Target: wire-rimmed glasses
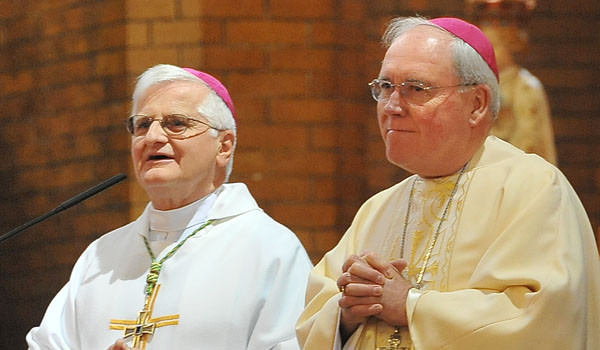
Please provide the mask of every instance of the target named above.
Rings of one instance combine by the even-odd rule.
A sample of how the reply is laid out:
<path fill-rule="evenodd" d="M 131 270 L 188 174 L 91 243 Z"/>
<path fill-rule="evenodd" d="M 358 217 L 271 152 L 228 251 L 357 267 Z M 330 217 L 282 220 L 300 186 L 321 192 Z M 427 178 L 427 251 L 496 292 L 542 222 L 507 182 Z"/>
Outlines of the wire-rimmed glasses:
<path fill-rule="evenodd" d="M 405 81 L 398 84 L 394 84 L 389 81 L 381 79 L 375 79 L 367 85 L 370 85 L 372 97 L 379 102 L 384 102 L 388 100 L 396 88 L 397 88 L 404 101 L 409 104 L 422 105 L 434 97 L 433 90 L 448 88 L 472 86 L 477 85 L 477 83 L 468 83 L 449 86 L 430 86 L 418 81 Z"/>
<path fill-rule="evenodd" d="M 203 133 L 209 129 L 219 130 L 209 124 L 203 121 L 185 116 L 181 114 L 174 114 L 163 116 L 163 119 L 156 119 L 150 116 L 140 114 L 129 116 L 126 121 L 127 129 L 132 136 L 141 136 L 146 135 L 151 125 L 154 121 L 158 122 L 164 131 L 171 136 L 187 137 L 186 132 L 189 130 L 193 130 L 195 134 Z"/>

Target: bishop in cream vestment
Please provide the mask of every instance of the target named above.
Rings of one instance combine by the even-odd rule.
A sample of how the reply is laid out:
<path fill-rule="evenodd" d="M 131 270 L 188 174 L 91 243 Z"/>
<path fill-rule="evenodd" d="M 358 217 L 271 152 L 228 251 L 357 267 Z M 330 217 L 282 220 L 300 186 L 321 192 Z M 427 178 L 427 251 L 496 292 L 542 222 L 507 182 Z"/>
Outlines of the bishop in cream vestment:
<path fill-rule="evenodd" d="M 472 159 L 461 180 L 427 267 L 422 290 L 411 289 L 406 303 L 409 326 L 401 329 L 402 345 L 407 349 L 430 350 L 465 350 L 600 349 L 600 263 L 591 227 L 584 209 L 570 184 L 559 170 L 536 155 L 527 154 L 491 135 Z M 351 254 L 374 251 L 391 260 L 402 256 L 409 262 L 404 276 L 413 283 L 424 259 L 424 252 L 430 245 L 434 229 L 457 178 L 457 174 L 445 178 L 425 179 L 415 175 L 373 197 L 362 206 L 350 227 L 337 246 L 322 259 L 312 272 L 307 293 L 307 306 L 297 325 L 297 333 L 304 350 L 340 349 L 339 321 L 340 311 L 338 301 L 341 295 L 336 284 L 344 260 Z M 374 350 L 385 345 L 394 328 L 372 316 L 368 321 L 359 327 L 345 344 L 344 349 Z M 407 222 L 407 235 L 404 252 L 399 251 L 410 189 L 414 182 L 415 187 L 411 213 Z"/>

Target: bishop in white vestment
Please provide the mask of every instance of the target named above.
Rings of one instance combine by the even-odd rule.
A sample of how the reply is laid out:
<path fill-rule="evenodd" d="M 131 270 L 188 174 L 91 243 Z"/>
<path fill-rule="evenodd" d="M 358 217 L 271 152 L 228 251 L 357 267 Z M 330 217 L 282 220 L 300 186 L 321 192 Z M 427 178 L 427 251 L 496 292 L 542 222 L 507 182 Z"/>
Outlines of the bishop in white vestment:
<path fill-rule="evenodd" d="M 225 184 L 214 193 L 185 207 L 169 211 L 159 211 L 153 208 L 151 203 L 137 220 L 102 237 L 90 245 L 76 263 L 69 282 L 53 300 L 40 326 L 32 330 L 27 337 L 30 349 L 103 349 L 123 335 L 123 329 L 116 329 L 114 320 L 135 320 L 144 303 L 143 294 L 150 262 L 142 237 L 146 235 L 159 258 L 200 225 L 210 220 L 210 224 L 187 241 L 173 257 L 165 262 L 158 281 L 160 288 L 151 314 L 154 319 L 171 315 L 178 315 L 178 323 L 157 328 L 147 342 L 147 349 L 298 349 L 293 327 L 302 309 L 307 278 L 311 265 L 301 244 L 292 232 L 266 215 L 257 205 L 244 184 Z"/>
<path fill-rule="evenodd" d="M 52 301 L 39 327 L 33 328 L 26 337 L 29 349 L 91 350 L 96 349 L 124 350 L 128 349 L 261 350 L 299 350 L 293 326 L 302 310 L 308 275 L 312 266 L 304 249 L 295 235 L 261 210 L 245 185 L 240 183 L 228 184 L 236 140 L 235 111 L 227 90 L 216 78 L 199 71 L 167 65 L 158 65 L 144 72 L 138 80 L 133 98 L 133 114 L 128 120 L 127 127 L 132 136 L 132 157 L 136 178 L 151 200 L 142 215 L 135 221 L 104 235 L 92 243 L 77 261 L 68 282 Z"/>

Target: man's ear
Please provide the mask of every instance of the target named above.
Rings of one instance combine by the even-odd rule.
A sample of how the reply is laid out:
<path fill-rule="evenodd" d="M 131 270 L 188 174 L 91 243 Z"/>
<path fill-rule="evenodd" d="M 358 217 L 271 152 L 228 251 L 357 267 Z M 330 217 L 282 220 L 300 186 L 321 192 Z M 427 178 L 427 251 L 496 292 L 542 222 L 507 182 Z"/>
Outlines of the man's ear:
<path fill-rule="evenodd" d="M 476 127 L 491 114 L 491 97 L 490 90 L 488 86 L 484 84 L 479 84 L 474 87 L 475 90 L 472 95 L 472 108 L 471 112 L 469 116 L 469 125 L 472 127 Z"/>
<path fill-rule="evenodd" d="M 232 130 L 225 130 L 220 132 L 217 142 L 219 142 L 219 147 L 217 151 L 217 163 L 222 166 L 226 165 L 232 156 L 234 146 L 235 138 L 234 134 Z"/>

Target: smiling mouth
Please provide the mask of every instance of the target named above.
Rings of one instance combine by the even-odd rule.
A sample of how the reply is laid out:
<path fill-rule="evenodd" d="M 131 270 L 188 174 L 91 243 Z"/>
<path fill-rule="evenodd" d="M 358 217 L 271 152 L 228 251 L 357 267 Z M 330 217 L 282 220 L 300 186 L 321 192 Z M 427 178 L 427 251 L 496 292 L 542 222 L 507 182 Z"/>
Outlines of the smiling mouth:
<path fill-rule="evenodd" d="M 400 129 L 387 129 L 387 133 L 394 132 L 400 132 L 411 133 L 415 131 Z"/>

